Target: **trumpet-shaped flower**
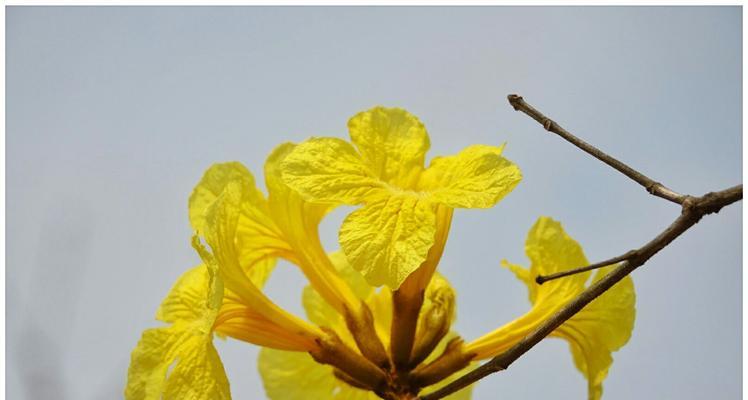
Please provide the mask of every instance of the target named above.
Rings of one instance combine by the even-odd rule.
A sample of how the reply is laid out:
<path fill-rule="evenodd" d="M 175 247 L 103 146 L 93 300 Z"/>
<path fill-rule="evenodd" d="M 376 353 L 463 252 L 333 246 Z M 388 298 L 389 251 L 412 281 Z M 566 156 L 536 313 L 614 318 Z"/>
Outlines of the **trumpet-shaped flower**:
<path fill-rule="evenodd" d="M 279 179 L 278 164 L 295 145 L 287 143 L 276 148 L 267 159 L 265 166 L 265 176 L 269 194 L 268 200 L 256 186 L 253 175 L 240 163 L 234 162 L 213 165 L 205 174 L 191 195 L 189 207 L 191 224 L 198 233 L 204 231 L 208 207 L 228 186 L 240 187 L 240 195 L 237 203 L 236 230 L 236 241 L 237 261 L 222 266 L 221 271 L 225 276 L 227 285 L 240 295 L 242 290 L 235 286 L 245 282 L 244 275 L 251 272 L 256 264 L 266 259 L 284 258 L 298 265 L 313 284 L 335 308 L 342 312 L 346 307 L 356 311 L 360 305 L 342 280 L 337 277 L 320 243 L 317 228 L 330 206 L 307 203 L 297 194 L 286 187 Z"/>
<path fill-rule="evenodd" d="M 379 107 L 356 115 L 348 122 L 353 145 L 335 138 L 313 138 L 299 145 L 288 143 L 278 146 L 267 159 L 264 170 L 267 196 L 258 188 L 252 174 L 236 161 L 210 166 L 189 198 L 189 219 L 195 234 L 192 243 L 203 263 L 181 275 L 155 315 L 165 326 L 146 330 L 132 354 L 125 394 L 126 400 L 185 399 L 194 400 L 231 399 L 228 381 L 213 341 L 214 337 L 235 339 L 261 346 L 259 367 L 267 395 L 272 399 L 410 399 L 456 378 L 476 360 L 496 355 L 513 345 L 586 287 L 589 272 L 537 286 L 533 277 L 587 264 L 581 249 L 552 219 L 540 218 L 526 240 L 531 269 L 505 264 L 528 286 L 533 307 L 526 315 L 466 345 L 451 329 L 455 314 L 455 293 L 448 281 L 435 271 L 446 242 L 454 208 L 484 208 L 493 206 L 521 180 L 519 168 L 501 156 L 503 147 L 472 145 L 456 155 L 434 158 L 426 169 L 423 162 L 430 143 L 423 124 L 404 110 Z M 630 278 L 625 279 L 551 334 L 569 340 L 576 365 L 589 379 L 590 397 L 597 400 L 614 351 L 628 340 L 634 319 L 634 292 Z M 302 295 L 307 320 L 290 313 L 275 304 L 261 289 L 280 257 L 298 266 L 309 282 Z M 328 254 L 321 244 L 317 225 L 332 208 L 341 204 L 363 205 L 346 217 L 339 234 L 342 251 Z M 452 399 L 469 399 L 470 387 L 448 397 Z"/>
<path fill-rule="evenodd" d="M 201 229 L 214 252 L 210 253 L 195 236 L 192 244 L 206 263 L 186 272 L 177 282 L 157 312 L 156 318 L 171 325 L 147 330 L 133 352 L 125 395 L 127 400 L 154 399 L 230 399 L 229 387 L 222 364 L 212 342 L 215 333 L 256 344 L 285 350 L 308 351 L 316 349 L 315 341 L 322 333 L 316 328 L 281 309 L 261 293 L 260 289 L 274 265 L 271 258 L 255 257 L 255 263 L 242 270 L 236 248 L 236 229 L 241 198 L 246 194 L 246 188 L 230 182 L 215 198 L 201 218 Z M 233 279 L 235 292 L 229 288 L 224 288 L 224 275 Z M 225 274 L 219 273 L 219 268 L 226 270 Z"/>
<path fill-rule="evenodd" d="M 297 146 L 281 164 L 283 180 L 309 200 L 334 204 L 364 205 L 344 219 L 339 236 L 342 249 L 356 270 L 362 272 L 369 284 L 376 286 L 385 285 L 395 290 L 424 262 L 437 237 L 442 236 L 437 231 L 448 229 L 452 208 L 486 208 L 494 205 L 515 187 L 521 178 L 519 168 L 501 156 L 502 147 L 478 145 L 468 147 L 456 155 L 435 158 L 428 168 L 424 168 L 425 155 L 431 145 L 426 130 L 416 117 L 401 109 L 378 107 L 355 115 L 348 123 L 351 139 L 355 146 L 336 138 L 312 138 Z M 449 212 L 438 212 L 440 207 L 447 208 Z"/>
<path fill-rule="evenodd" d="M 234 221 L 234 244 L 229 236 L 218 245 L 224 253 L 214 253 L 219 257 L 227 251 L 231 252 L 218 261 L 227 286 L 246 302 L 251 302 L 253 289 L 247 286 L 246 274 L 250 275 L 260 261 L 270 258 L 281 257 L 299 266 L 312 285 L 332 307 L 357 329 L 353 329 L 359 348 L 368 356 L 378 359 L 378 363 L 386 363 L 386 353 L 379 340 L 371 334 L 369 312 L 347 284 L 338 274 L 321 245 L 317 228 L 321 220 L 330 209 L 329 205 L 307 202 L 280 179 L 279 163 L 294 149 L 295 145 L 287 142 L 277 147 L 269 156 L 265 165 L 265 179 L 269 194 L 267 200 L 254 185 L 254 177 L 239 163 L 216 164 L 208 170 L 191 197 L 190 206 L 193 225 L 197 231 L 204 230 L 208 217 L 199 217 L 206 204 L 214 201 L 215 193 L 222 189 L 224 194 L 233 187 L 241 188 L 231 217 L 218 216 L 215 221 Z M 280 311 L 265 305 L 264 312 L 274 311 L 279 316 Z M 287 324 L 283 326 L 289 329 L 294 327 Z"/>
<path fill-rule="evenodd" d="M 514 264 L 504 263 L 528 288 L 530 301 L 533 306 L 528 313 L 467 345 L 464 351 L 475 353 L 477 359 L 493 357 L 513 346 L 586 288 L 591 273 L 587 272 L 549 281 L 539 286 L 534 280 L 539 275 L 545 275 L 589 265 L 580 245 L 565 233 L 560 223 L 547 217 L 541 217 L 530 230 L 526 243 L 526 252 L 531 262 L 529 270 Z M 611 353 L 622 347 L 630 339 L 635 317 L 635 294 L 632 278 L 626 277 L 556 329 L 551 335 L 568 341 L 575 365 L 587 377 L 589 399 L 599 399 L 602 394 L 602 384 L 613 361 Z M 609 266 L 598 270 L 592 278 L 592 282 L 599 280 L 614 267 Z"/>
<path fill-rule="evenodd" d="M 207 171 L 190 198 L 190 220 L 196 231 L 204 236 L 212 251 L 208 251 L 196 237 L 192 242 L 205 264 L 187 272 L 179 280 L 157 313 L 157 318 L 172 326 L 147 330 L 133 353 L 126 393 L 126 399 L 179 398 L 188 393 L 190 398 L 229 398 L 228 384 L 219 358 L 212 344 L 214 333 L 273 348 L 298 351 L 309 351 L 317 348 L 315 340 L 323 334 L 319 329 L 288 313 L 273 303 L 260 290 L 271 271 L 277 256 L 293 257 L 293 250 L 270 216 L 270 210 L 262 194 L 254 185 L 254 179 L 244 167 L 237 163 L 217 164 Z M 176 361 L 176 368 L 167 376 L 167 368 Z M 173 392 L 180 387 L 184 392 Z"/>

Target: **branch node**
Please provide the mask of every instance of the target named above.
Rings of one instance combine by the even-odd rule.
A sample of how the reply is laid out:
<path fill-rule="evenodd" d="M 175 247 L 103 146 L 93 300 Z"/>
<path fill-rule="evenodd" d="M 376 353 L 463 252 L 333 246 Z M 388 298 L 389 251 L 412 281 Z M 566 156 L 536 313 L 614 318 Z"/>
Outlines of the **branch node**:
<path fill-rule="evenodd" d="M 548 118 L 546 118 L 543 122 L 543 126 L 546 131 L 552 131 L 554 121 Z"/>
<path fill-rule="evenodd" d="M 682 205 L 682 212 L 680 213 L 684 214 L 692 212 L 697 208 L 698 208 L 698 203 L 696 198 L 692 196 L 688 195 L 684 198 Z"/>
<path fill-rule="evenodd" d="M 653 195 L 657 192 L 657 188 L 663 186 L 661 183 L 657 182 L 652 182 L 652 183 L 646 186 L 645 188 L 647 192 Z"/>

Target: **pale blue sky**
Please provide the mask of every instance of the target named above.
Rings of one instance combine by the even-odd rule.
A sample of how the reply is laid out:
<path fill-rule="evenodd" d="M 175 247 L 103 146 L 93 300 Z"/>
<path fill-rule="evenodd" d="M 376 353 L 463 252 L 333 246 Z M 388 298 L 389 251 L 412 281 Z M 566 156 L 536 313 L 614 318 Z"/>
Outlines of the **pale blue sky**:
<path fill-rule="evenodd" d="M 431 156 L 455 153 L 471 143 L 508 144 L 504 154 L 521 166 L 525 180 L 493 210 L 458 211 L 440 269 L 458 289 L 458 332 L 472 339 L 528 310 L 525 288 L 498 264 L 501 259 L 527 264 L 522 248 L 526 232 L 540 214 L 558 218 L 594 261 L 637 247 L 663 229 L 680 212 L 675 206 L 650 196 L 637 185 L 554 136 L 506 104 L 505 95 L 517 92 L 571 131 L 679 191 L 697 194 L 742 182 L 741 15 L 740 7 L 552 8 L 469 7 L 465 8 L 265 8 L 7 7 L 6 100 L 7 396 L 14 399 L 120 399 L 130 354 L 142 330 L 157 325 L 152 314 L 178 275 L 199 260 L 190 247 L 186 205 L 192 187 L 211 163 L 239 159 L 259 176 L 265 157 L 277 143 L 319 135 L 346 137 L 346 120 L 355 113 L 378 104 L 404 107 L 422 118 L 432 138 Z M 638 295 L 636 327 L 631 342 L 618 353 L 605 385 L 605 399 L 734 399 L 741 394 L 741 204 L 706 219 L 633 274 Z M 486 379 L 476 387 L 474 399 L 586 398 L 586 382 L 574 368 L 566 343 L 551 339 L 539 345 L 505 372 Z M 237 399 L 258 399 L 263 392 L 255 367 L 257 348 L 231 340 L 218 345 Z M 285 263 L 268 285 L 270 296 L 298 314 L 303 278 Z M 321 226 L 326 245 L 334 249 L 337 227 L 348 209 L 340 209 Z"/>

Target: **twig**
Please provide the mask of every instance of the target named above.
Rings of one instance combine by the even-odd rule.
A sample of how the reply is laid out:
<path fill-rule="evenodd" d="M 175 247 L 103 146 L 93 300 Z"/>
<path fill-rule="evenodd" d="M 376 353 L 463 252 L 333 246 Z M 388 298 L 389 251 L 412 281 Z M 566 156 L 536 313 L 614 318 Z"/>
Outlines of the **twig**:
<path fill-rule="evenodd" d="M 437 400 L 457 391 L 495 372 L 505 370 L 515 361 L 575 314 L 634 270 L 645 263 L 653 256 L 694 225 L 705 215 L 718 212 L 722 208 L 743 199 L 742 184 L 717 192 L 711 192 L 699 197 L 678 194 L 572 135 L 529 105 L 519 95 L 509 95 L 509 102 L 517 110 L 522 111 L 542 124 L 548 130 L 558 134 L 568 141 L 626 175 L 646 188 L 651 194 L 682 205 L 681 213 L 676 220 L 656 237 L 638 249 L 630 251 L 625 254 L 584 268 L 591 269 L 620 262 L 612 271 L 586 289 L 568 303 L 561 307 L 557 312 L 519 342 L 501 354 L 435 392 L 421 396 L 420 400 Z M 571 274 L 574 270 L 563 273 Z"/>
<path fill-rule="evenodd" d="M 686 197 L 668 188 L 662 184 L 650 178 L 639 172 L 622 162 L 614 158 L 567 131 L 555 122 L 530 105 L 520 96 L 514 94 L 508 96 L 509 102 L 515 110 L 520 111 L 531 117 L 539 123 L 548 131 L 555 133 L 574 145 L 584 151 L 622 173 L 638 183 L 646 189 L 649 193 L 678 204 L 682 204 Z"/>
<path fill-rule="evenodd" d="M 537 284 L 542 284 L 545 282 L 563 277 L 588 271 L 600 268 L 630 259 L 637 254 L 637 250 L 631 250 L 631 251 L 604 261 L 578 268 L 568 270 L 547 275 L 538 275 L 535 280 Z"/>

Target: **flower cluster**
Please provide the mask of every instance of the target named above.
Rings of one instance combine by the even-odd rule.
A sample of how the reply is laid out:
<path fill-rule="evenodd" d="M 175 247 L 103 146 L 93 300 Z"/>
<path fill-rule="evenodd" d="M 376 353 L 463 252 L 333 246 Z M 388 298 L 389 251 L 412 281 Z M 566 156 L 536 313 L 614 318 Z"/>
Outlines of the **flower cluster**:
<path fill-rule="evenodd" d="M 503 146 L 473 145 L 452 156 L 436 157 L 425 168 L 425 156 L 431 144 L 424 126 L 416 117 L 401 109 L 378 107 L 355 115 L 348 124 L 352 144 L 337 138 L 312 138 L 300 144 L 285 143 L 277 147 L 266 160 L 264 171 L 267 196 L 257 187 L 254 176 L 238 162 L 216 164 L 207 170 L 189 198 L 189 219 L 195 234 L 191 243 L 203 262 L 181 275 L 155 315 L 165 326 L 146 330 L 133 352 L 125 392 L 125 399 L 230 399 L 229 382 L 212 340 L 227 337 L 261 346 L 259 368 L 268 398 L 276 400 L 313 399 L 415 399 L 420 392 L 438 388 L 468 371 L 477 362 L 494 356 L 514 345 L 588 285 L 589 272 L 537 285 L 534 277 L 588 264 L 580 245 L 565 233 L 560 223 L 541 216 L 527 235 L 526 247 L 530 268 L 503 262 L 528 288 L 532 308 L 524 315 L 468 343 L 450 329 L 456 313 L 455 290 L 436 270 L 447 239 L 454 208 L 492 208 L 521 181 L 520 168 L 502 156 Z M 568 340 L 576 367 L 587 377 L 590 399 L 601 398 L 602 383 L 612 362 L 611 353 L 628 342 L 634 323 L 634 291 L 631 279 L 627 277 L 553 332 L 552 336 Z M 302 295 L 306 318 L 291 314 L 274 303 L 261 289 L 279 257 L 297 265 L 309 282 Z M 346 216 L 339 233 L 340 251 L 327 252 L 321 244 L 317 227 L 326 214 L 339 205 L 361 206 Z M 469 399 L 471 387 L 450 395 L 450 399 Z M 597 271 L 592 281 L 604 276 L 607 268 Z"/>

